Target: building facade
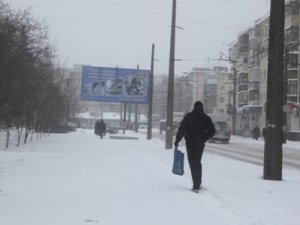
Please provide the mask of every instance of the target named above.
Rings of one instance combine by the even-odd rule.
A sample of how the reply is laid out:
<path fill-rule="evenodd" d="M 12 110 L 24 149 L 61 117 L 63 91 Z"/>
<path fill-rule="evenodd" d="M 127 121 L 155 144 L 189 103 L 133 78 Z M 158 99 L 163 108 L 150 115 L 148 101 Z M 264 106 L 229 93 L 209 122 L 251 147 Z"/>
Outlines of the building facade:
<path fill-rule="evenodd" d="M 238 134 L 245 136 L 250 136 L 253 128 L 257 125 L 261 128 L 266 124 L 266 108 L 268 61 L 269 18 L 268 16 L 257 20 L 254 25 L 239 34 L 237 39 L 230 47 L 229 54 L 236 72 L 236 109 L 237 117 L 236 129 Z M 300 130 L 300 117 L 299 115 L 300 107 L 299 103 L 300 99 L 300 92 L 299 49 L 300 41 L 299 37 L 300 15 L 300 0 L 286 0 L 285 13 L 285 59 L 284 63 L 285 67 L 283 84 L 284 90 L 284 104 L 283 109 L 286 114 L 285 125 L 285 129 L 288 131 Z"/>
<path fill-rule="evenodd" d="M 251 130 L 256 126 L 262 127 L 265 121 L 266 90 L 267 79 L 268 45 L 269 18 L 261 18 L 256 21 L 254 26 L 240 33 L 236 42 L 232 44 L 229 50 L 229 54 L 232 61 L 234 69 L 236 72 L 235 76 L 236 90 L 236 128 L 237 134 L 248 137 L 251 136 Z"/>
<path fill-rule="evenodd" d="M 287 102 L 287 106 L 285 109 L 287 114 L 286 127 L 287 130 L 300 130 L 300 118 L 299 114 L 300 108 L 299 104 L 300 100 L 300 88 L 299 55 L 299 49 L 300 41 L 299 37 L 300 15 L 299 17 L 300 9 L 300 0 L 287 0 L 285 10 L 285 74 L 285 78 L 284 83 L 286 87 L 285 91 L 286 95 L 286 99 L 283 99 Z"/>
<path fill-rule="evenodd" d="M 228 109 L 232 106 L 232 73 L 228 72 L 228 67 L 214 67 L 213 69 L 209 68 L 193 68 L 193 70 L 188 75 L 189 82 L 191 83 L 192 89 L 192 96 L 193 102 L 199 101 L 203 102 L 206 113 L 213 115 L 216 117 L 222 118 L 227 120 L 230 113 Z"/>

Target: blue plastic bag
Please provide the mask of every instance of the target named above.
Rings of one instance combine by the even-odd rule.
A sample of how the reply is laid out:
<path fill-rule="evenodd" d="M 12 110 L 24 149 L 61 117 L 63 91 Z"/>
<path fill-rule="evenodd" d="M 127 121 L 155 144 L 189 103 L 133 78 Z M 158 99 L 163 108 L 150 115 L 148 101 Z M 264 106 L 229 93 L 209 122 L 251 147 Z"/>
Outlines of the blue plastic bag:
<path fill-rule="evenodd" d="M 177 175 L 183 175 L 184 173 L 184 153 L 182 152 L 178 149 L 174 149 L 174 156 L 172 172 Z"/>

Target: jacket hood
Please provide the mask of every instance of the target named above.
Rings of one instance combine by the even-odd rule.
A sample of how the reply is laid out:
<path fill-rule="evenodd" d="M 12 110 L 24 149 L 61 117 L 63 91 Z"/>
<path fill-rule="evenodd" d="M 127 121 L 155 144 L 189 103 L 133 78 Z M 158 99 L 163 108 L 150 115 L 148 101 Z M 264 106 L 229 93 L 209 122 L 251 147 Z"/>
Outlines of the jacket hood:
<path fill-rule="evenodd" d="M 193 113 L 194 112 L 198 114 L 203 114 L 204 112 L 203 105 L 201 101 L 198 101 L 194 103 Z"/>

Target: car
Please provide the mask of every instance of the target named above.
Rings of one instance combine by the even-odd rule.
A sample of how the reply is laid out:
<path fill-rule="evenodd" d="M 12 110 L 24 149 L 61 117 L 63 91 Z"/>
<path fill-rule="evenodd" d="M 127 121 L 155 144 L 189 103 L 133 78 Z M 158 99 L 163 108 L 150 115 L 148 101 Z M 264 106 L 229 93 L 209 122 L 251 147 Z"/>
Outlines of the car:
<path fill-rule="evenodd" d="M 230 140 L 231 136 L 231 133 L 228 122 L 226 121 L 214 121 L 214 125 L 216 130 L 216 132 L 214 136 L 207 141 L 210 143 L 223 143 L 228 144 Z"/>
<path fill-rule="evenodd" d="M 118 128 L 116 127 L 107 127 L 106 129 L 106 133 L 113 134 L 117 134 L 118 132 Z"/>
<path fill-rule="evenodd" d="M 160 120 L 159 123 L 160 134 L 164 133 L 163 132 L 163 131 L 166 132 L 166 127 L 167 127 L 165 118 L 164 120 Z M 173 135 L 175 135 L 177 133 L 180 123 L 181 122 L 175 121 L 173 121 Z"/>

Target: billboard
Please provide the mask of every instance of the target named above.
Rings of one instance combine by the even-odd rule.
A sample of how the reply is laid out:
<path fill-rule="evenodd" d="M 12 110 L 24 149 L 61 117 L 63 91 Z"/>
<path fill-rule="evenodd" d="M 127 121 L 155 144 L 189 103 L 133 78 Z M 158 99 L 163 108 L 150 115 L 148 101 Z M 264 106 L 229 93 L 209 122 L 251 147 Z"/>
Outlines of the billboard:
<path fill-rule="evenodd" d="M 150 72 L 149 70 L 128 69 L 122 68 L 98 67 L 87 66 L 83 66 L 82 75 L 81 100 L 91 101 L 110 102 L 136 103 L 141 104 L 148 104 L 148 88 Z"/>

